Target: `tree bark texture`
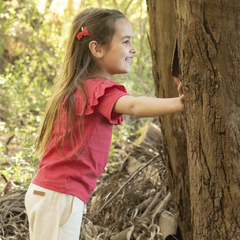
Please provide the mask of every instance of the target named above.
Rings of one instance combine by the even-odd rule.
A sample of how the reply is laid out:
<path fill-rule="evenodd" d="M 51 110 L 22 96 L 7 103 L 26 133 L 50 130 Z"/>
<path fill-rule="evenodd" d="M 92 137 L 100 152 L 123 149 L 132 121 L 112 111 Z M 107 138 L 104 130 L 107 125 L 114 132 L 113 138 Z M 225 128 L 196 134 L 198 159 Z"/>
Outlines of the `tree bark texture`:
<path fill-rule="evenodd" d="M 177 207 L 179 224 L 184 240 L 223 239 L 240 239 L 240 136 L 239 132 L 240 126 L 240 70 L 239 66 L 240 58 L 240 1 L 234 0 L 210 0 L 163 0 L 159 1 L 147 0 L 150 24 L 150 37 L 156 93 L 156 97 L 172 97 L 177 96 L 175 84 L 171 76 L 171 69 L 175 72 L 179 72 L 179 77 L 183 84 L 183 89 L 185 97 L 185 113 L 161 117 L 161 121 L 164 138 L 165 155 L 165 163 L 167 167 L 171 191 Z"/>

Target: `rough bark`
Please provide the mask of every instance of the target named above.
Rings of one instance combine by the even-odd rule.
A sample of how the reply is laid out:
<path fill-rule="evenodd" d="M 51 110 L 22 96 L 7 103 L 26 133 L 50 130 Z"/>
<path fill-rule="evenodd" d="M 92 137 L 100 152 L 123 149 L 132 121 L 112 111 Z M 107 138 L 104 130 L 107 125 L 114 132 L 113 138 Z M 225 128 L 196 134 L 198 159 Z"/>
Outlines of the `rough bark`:
<path fill-rule="evenodd" d="M 205 239 L 240 239 L 240 157 L 240 71 L 238 65 L 240 58 L 240 2 L 236 0 L 229 1 L 225 0 L 198 1 L 188 0 L 163 0 L 159 1 L 147 0 L 150 23 L 150 36 L 153 64 L 153 71 L 157 97 L 170 97 L 177 96 L 175 89 L 175 84 L 171 76 L 171 68 L 179 71 L 179 77 L 183 83 L 183 87 L 185 98 L 185 113 L 161 117 L 162 130 L 164 138 L 165 156 L 165 163 L 167 167 L 171 191 L 177 207 L 179 225 L 184 239 L 200 240 Z"/>
<path fill-rule="evenodd" d="M 167 168 L 169 181 L 171 192 L 177 208 L 179 225 L 185 239 L 192 239 L 192 233 L 189 185 L 188 166 L 186 144 L 186 135 L 184 130 L 182 117 L 181 114 L 176 114 L 172 115 L 168 115 L 160 118 L 161 125 L 164 138 L 164 148 L 165 164 Z M 174 53 L 176 46 L 176 15 L 174 9 L 173 1 L 159 1 L 147 0 L 150 25 L 150 37 L 153 67 L 153 74 L 155 82 L 156 97 L 176 97 L 177 95 L 176 85 L 172 77 L 172 66 Z"/>

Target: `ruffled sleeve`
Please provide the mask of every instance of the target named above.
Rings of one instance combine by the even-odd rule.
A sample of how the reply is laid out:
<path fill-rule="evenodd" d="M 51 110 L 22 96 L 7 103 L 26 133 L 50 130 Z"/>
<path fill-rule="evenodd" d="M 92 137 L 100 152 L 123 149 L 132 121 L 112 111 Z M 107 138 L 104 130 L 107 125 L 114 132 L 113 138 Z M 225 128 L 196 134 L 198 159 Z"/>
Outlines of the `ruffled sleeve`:
<path fill-rule="evenodd" d="M 113 124 L 120 124 L 122 121 L 122 114 L 114 113 L 112 111 L 114 105 L 119 98 L 124 95 L 128 95 L 128 94 L 124 86 L 118 84 L 113 81 L 106 80 L 92 79 L 87 79 L 85 85 L 88 95 L 88 99 L 84 114 L 87 115 L 93 114 L 94 112 L 98 112 L 104 116 Z M 84 100 L 83 95 L 79 92 L 75 94 L 76 114 L 81 116 L 83 113 Z"/>

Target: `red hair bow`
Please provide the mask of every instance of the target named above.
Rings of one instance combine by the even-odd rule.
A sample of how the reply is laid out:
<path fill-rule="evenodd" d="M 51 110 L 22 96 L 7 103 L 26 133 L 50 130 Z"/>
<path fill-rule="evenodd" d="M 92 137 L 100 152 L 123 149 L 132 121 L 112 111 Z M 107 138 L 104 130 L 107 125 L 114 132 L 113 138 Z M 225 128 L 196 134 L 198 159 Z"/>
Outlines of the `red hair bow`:
<path fill-rule="evenodd" d="M 78 32 L 77 37 L 78 41 L 79 40 L 84 36 L 89 36 L 89 33 L 86 27 L 82 32 Z"/>

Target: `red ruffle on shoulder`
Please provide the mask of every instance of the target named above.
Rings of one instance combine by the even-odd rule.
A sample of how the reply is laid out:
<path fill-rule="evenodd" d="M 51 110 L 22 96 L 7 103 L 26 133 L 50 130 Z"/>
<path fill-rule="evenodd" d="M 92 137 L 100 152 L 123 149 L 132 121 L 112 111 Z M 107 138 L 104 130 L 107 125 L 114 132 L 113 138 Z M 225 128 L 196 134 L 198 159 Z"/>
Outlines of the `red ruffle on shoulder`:
<path fill-rule="evenodd" d="M 99 98 L 103 97 L 105 94 L 107 89 L 112 89 L 110 88 L 118 89 L 120 93 L 116 95 L 115 99 L 112 99 L 115 105 L 115 103 L 119 97 L 124 96 L 122 95 L 127 95 L 127 92 L 124 86 L 118 84 L 113 81 L 100 79 L 87 79 L 85 83 L 85 90 L 87 91 L 88 99 L 84 114 L 85 115 L 89 115 L 93 113 L 94 111 L 95 106 L 97 106 L 99 102 Z M 84 98 L 83 94 L 82 93 L 78 88 L 77 90 L 74 94 L 75 102 L 75 107 L 76 115 L 82 116 L 81 115 L 83 114 Z M 116 125 L 121 123 L 123 119 L 122 120 L 122 115 L 117 113 L 112 113 L 112 116 L 110 121 L 111 123 Z M 66 101 L 66 97 L 61 105 L 64 106 Z"/>

